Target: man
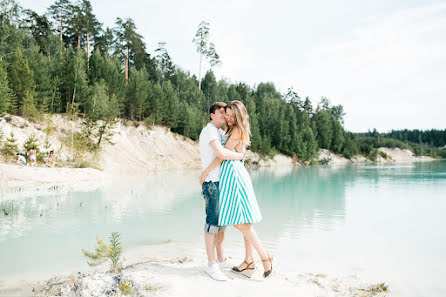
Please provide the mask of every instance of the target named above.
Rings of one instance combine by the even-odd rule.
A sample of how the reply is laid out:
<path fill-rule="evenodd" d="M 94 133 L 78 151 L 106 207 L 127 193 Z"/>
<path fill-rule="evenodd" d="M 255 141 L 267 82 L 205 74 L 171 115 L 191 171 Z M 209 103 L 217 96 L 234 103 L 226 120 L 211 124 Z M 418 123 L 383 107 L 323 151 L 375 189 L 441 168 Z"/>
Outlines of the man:
<path fill-rule="evenodd" d="M 208 258 L 208 264 L 204 271 L 211 276 L 214 280 L 225 281 L 229 279 L 221 272 L 219 264 L 224 266 L 225 259 L 223 253 L 223 244 L 225 227 L 218 226 L 219 206 L 219 187 L 220 165 L 208 174 L 202 186 L 202 191 L 206 204 L 206 222 L 204 230 L 205 234 L 205 239 L 206 251 Z M 244 156 L 242 153 L 230 151 L 224 148 L 221 143 L 222 137 L 222 133 L 220 129 L 225 123 L 225 112 L 224 108 L 226 104 L 222 102 L 216 102 L 209 108 L 210 122 L 202 130 L 199 139 L 200 152 L 203 169 L 206 169 L 213 161 L 217 157 L 228 160 L 242 160 Z M 217 253 L 217 258 L 215 255 L 215 250 Z"/>

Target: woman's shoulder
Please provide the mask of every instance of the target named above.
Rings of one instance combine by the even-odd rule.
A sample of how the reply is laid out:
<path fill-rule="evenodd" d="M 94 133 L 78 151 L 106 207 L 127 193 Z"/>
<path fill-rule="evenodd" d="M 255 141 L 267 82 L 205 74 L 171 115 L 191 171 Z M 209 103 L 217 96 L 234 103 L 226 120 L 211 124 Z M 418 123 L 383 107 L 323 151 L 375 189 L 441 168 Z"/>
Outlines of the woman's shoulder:
<path fill-rule="evenodd" d="M 234 128 L 231 134 L 231 138 L 236 141 L 240 141 L 242 140 L 241 133 L 240 129 L 238 128 Z"/>

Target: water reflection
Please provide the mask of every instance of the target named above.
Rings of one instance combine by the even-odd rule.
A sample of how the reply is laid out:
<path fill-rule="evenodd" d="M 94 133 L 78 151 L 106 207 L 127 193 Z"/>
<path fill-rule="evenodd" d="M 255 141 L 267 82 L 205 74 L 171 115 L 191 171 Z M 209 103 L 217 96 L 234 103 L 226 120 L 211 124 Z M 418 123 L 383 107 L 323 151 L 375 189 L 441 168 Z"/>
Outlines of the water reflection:
<path fill-rule="evenodd" d="M 271 242 L 278 241 L 279 237 L 299 238 L 306 231 L 313 229 L 334 229 L 343 222 L 345 215 L 345 183 L 349 181 L 351 177 L 345 174 L 343 168 L 324 166 L 311 166 L 302 168 L 295 168 L 286 175 L 276 175 L 275 171 L 267 170 L 252 171 L 255 191 L 264 217 L 264 222 L 258 226 L 266 233 Z"/>

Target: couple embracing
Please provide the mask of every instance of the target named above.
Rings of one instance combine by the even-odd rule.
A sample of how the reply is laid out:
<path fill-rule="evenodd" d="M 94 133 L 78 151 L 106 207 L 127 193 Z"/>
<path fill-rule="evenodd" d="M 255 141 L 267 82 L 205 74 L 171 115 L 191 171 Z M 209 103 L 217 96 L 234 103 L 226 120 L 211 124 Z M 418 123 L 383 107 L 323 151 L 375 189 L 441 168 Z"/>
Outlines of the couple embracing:
<path fill-rule="evenodd" d="M 255 272 L 254 250 L 258 253 L 263 265 L 264 270 L 263 277 L 268 278 L 272 272 L 272 255 L 265 251 L 252 225 L 259 222 L 262 218 L 257 202 L 250 177 L 243 163 L 244 154 L 250 142 L 250 132 L 249 117 L 245 106 L 239 101 L 232 101 L 228 104 L 217 102 L 212 105 L 209 110 L 210 122 L 202 130 L 199 139 L 200 152 L 202 163 L 204 169 L 199 178 L 206 204 L 205 242 L 208 259 L 208 265 L 204 271 L 214 279 L 224 281 L 229 279 L 221 272 L 221 268 L 229 266 L 225 258 L 223 246 L 224 232 L 227 226 L 233 226 L 243 234 L 245 245 L 245 260 L 238 266 L 231 267 L 234 272 L 250 277 Z M 226 125 L 226 131 L 221 130 L 222 125 Z"/>

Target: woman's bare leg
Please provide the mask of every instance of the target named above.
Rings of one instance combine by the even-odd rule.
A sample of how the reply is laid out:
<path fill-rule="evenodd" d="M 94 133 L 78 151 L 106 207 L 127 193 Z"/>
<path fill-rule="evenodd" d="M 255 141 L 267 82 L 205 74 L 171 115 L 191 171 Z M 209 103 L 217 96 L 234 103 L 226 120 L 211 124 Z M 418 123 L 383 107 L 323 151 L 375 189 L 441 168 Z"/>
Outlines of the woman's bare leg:
<path fill-rule="evenodd" d="M 251 247 L 252 247 L 256 250 L 258 254 L 261 259 L 262 260 L 268 259 L 271 256 L 267 253 L 266 253 L 251 223 L 247 224 L 243 224 L 233 226 L 238 229 L 243 235 L 245 239 L 245 244 L 246 246 L 246 239 L 250 243 Z M 271 263 L 268 261 L 262 261 L 262 263 L 264 267 L 265 271 L 271 269 Z"/>
<path fill-rule="evenodd" d="M 248 268 L 254 268 L 256 264 L 252 263 L 254 261 L 253 252 L 253 246 L 245 236 L 242 237 L 244 237 L 245 247 L 245 259 L 243 263 L 242 263 L 238 266 L 239 270 L 242 270 Z M 252 264 L 248 266 L 251 262 Z"/>

